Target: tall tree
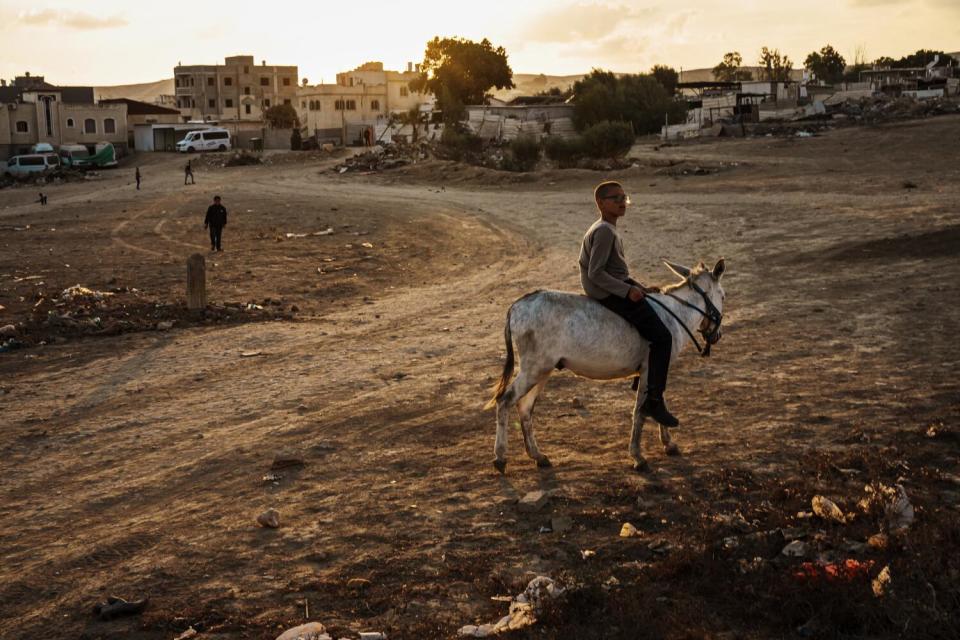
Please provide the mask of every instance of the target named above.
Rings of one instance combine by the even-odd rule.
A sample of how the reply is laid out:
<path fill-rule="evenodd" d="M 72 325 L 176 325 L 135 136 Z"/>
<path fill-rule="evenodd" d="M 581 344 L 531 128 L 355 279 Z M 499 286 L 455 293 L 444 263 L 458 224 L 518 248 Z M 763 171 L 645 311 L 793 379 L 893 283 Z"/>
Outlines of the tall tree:
<path fill-rule="evenodd" d="M 763 69 L 764 79 L 770 81 L 776 81 L 780 82 L 789 80 L 792 69 L 792 62 L 789 57 L 780 53 L 778 49 L 770 49 L 765 46 L 763 46 L 759 58 L 758 63 Z"/>
<path fill-rule="evenodd" d="M 427 43 L 420 75 L 409 83 L 410 88 L 419 92 L 429 92 L 436 97 L 438 106 L 442 111 L 446 122 L 454 122 L 460 119 L 465 105 L 483 103 L 488 90 L 494 87 L 501 89 L 513 88 L 512 71 L 507 60 L 507 54 L 503 47 L 494 47 L 487 38 L 478 43 L 462 38 L 435 38 Z"/>
<path fill-rule="evenodd" d="M 264 113 L 264 118 L 272 128 L 288 128 L 299 127 L 299 122 L 297 114 L 294 108 L 288 104 L 275 105 L 267 109 Z"/>
<path fill-rule="evenodd" d="M 664 65 L 656 65 L 651 68 L 650 73 L 663 87 L 669 95 L 675 95 L 679 81 L 679 75 L 677 71 L 671 67 Z"/>
<path fill-rule="evenodd" d="M 659 82 L 651 76 L 639 74 L 618 76 L 612 72 L 594 69 L 591 73 L 574 84 L 575 105 L 574 122 L 580 131 L 601 122 L 630 122 L 636 134 L 645 134 L 659 131 L 666 115 L 672 123 L 680 121 L 685 113 L 685 104 L 673 99 Z"/>
<path fill-rule="evenodd" d="M 825 83 L 833 83 L 841 80 L 846 66 L 846 62 L 842 55 L 838 52 L 830 45 L 825 45 L 819 52 L 813 51 L 805 58 L 804 67 L 815 74 L 818 80 Z"/>
<path fill-rule="evenodd" d="M 723 82 L 734 82 L 750 80 L 753 78 L 751 70 L 741 69 L 742 61 L 742 57 L 739 52 L 733 51 L 725 54 L 721 63 L 714 67 L 712 71 L 715 80 Z"/>

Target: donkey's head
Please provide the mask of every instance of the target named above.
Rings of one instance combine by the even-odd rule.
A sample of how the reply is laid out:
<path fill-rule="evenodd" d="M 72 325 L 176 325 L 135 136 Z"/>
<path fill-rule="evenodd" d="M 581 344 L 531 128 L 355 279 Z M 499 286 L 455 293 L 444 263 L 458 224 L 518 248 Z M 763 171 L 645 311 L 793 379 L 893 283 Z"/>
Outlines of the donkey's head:
<path fill-rule="evenodd" d="M 711 270 L 701 261 L 693 269 L 664 260 L 666 267 L 685 280 L 680 286 L 689 286 L 702 296 L 704 308 L 702 312 L 703 317 L 699 327 L 699 331 L 709 345 L 716 344 L 721 338 L 722 311 L 725 294 L 722 286 L 721 279 L 725 269 L 725 260 L 721 257 Z"/>

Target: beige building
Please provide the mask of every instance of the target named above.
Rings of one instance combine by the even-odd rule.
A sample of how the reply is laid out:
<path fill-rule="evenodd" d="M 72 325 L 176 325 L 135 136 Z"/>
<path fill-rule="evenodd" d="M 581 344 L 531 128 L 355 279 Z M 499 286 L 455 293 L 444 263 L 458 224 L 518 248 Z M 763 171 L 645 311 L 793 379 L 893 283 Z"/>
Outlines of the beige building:
<path fill-rule="evenodd" d="M 177 65 L 174 69 L 175 106 L 180 112 L 182 121 L 215 121 L 229 128 L 229 124 L 262 126 L 264 112 L 272 106 L 286 104 L 293 106 L 297 95 L 298 75 L 298 66 L 267 66 L 264 60 L 257 66 L 252 55 L 225 57 L 225 65 Z"/>
<path fill-rule="evenodd" d="M 56 148 L 65 144 L 93 144 L 99 142 L 112 142 L 120 156 L 127 151 L 127 108 L 125 104 L 94 103 L 93 87 L 59 87 L 46 83 L 43 77 L 26 75 L 16 78 L 12 86 L 0 86 L 0 159 L 6 159 L 13 155 L 29 152 L 32 145 L 47 142 Z"/>
<path fill-rule="evenodd" d="M 135 149 L 135 126 L 140 125 L 167 124 L 180 124 L 181 116 L 178 110 L 127 98 L 114 98 L 112 99 L 102 99 L 100 104 L 125 104 L 127 108 L 127 141 L 130 149 Z"/>
<path fill-rule="evenodd" d="M 382 129 L 390 119 L 391 114 L 405 113 L 414 108 L 422 108 L 433 103 L 433 97 L 409 90 L 409 82 L 419 75 L 411 63 L 406 72 L 384 70 L 381 62 L 369 62 L 351 71 L 337 74 L 337 84 L 324 84 L 300 87 L 297 92 L 297 110 L 301 125 L 307 136 L 314 136 L 320 141 L 334 141 L 349 144 L 369 144 L 375 141 L 375 132 Z"/>

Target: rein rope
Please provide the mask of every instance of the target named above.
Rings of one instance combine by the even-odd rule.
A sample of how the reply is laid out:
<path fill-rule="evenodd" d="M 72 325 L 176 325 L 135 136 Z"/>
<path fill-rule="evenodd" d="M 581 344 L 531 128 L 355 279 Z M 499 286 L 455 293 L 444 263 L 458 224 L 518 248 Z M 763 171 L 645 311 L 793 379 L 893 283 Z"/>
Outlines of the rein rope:
<path fill-rule="evenodd" d="M 703 290 L 689 279 L 685 282 L 703 298 L 707 310 L 702 310 L 695 305 L 671 293 L 663 293 L 661 294 L 672 298 L 687 307 L 693 309 L 706 318 L 712 321 L 715 325 L 709 335 L 714 335 L 719 329 L 722 319 L 722 315 Z M 710 356 L 711 345 L 708 334 L 704 334 L 705 346 L 701 347 L 693 333 L 679 317 L 665 304 L 648 294 L 645 298 L 655 302 L 674 318 L 688 335 L 702 357 Z"/>

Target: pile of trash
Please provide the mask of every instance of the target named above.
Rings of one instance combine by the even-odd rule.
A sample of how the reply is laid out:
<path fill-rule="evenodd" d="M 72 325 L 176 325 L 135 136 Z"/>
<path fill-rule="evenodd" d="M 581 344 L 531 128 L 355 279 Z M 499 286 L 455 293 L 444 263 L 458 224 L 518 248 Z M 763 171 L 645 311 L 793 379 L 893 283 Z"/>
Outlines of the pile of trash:
<path fill-rule="evenodd" d="M 99 179 L 99 173 L 95 171 L 83 171 L 76 169 L 61 167 L 40 174 L 34 173 L 21 176 L 15 176 L 7 174 L 0 174 L 0 189 L 22 187 L 34 185 L 39 186 L 50 184 L 59 184 Z"/>
<path fill-rule="evenodd" d="M 379 144 L 373 147 L 368 151 L 352 156 L 334 167 L 333 171 L 339 174 L 350 172 L 373 172 L 393 169 L 430 158 L 436 155 L 435 150 L 431 144 L 425 141 L 416 143 L 399 143 Z"/>
<path fill-rule="evenodd" d="M 935 98 L 920 100 L 908 97 L 898 97 L 894 98 L 880 95 L 852 100 L 847 100 L 837 105 L 829 105 L 828 112 L 835 118 L 839 116 L 849 118 L 855 121 L 870 124 L 891 121 L 929 117 L 939 115 L 960 113 L 960 103 L 943 98 Z"/>
<path fill-rule="evenodd" d="M 458 630 L 458 637 L 469 637 L 482 638 L 530 626 L 536 622 L 536 616 L 542 609 L 546 602 L 561 595 L 565 590 L 549 577 L 539 576 L 530 581 L 526 589 L 511 600 L 508 613 L 497 622 L 492 624 L 472 625 L 466 625 Z"/>
<path fill-rule="evenodd" d="M 259 155 L 244 150 L 240 150 L 233 153 L 231 157 L 224 162 L 223 166 L 233 167 L 234 166 L 238 166 L 259 165 L 264 163 Z"/>

